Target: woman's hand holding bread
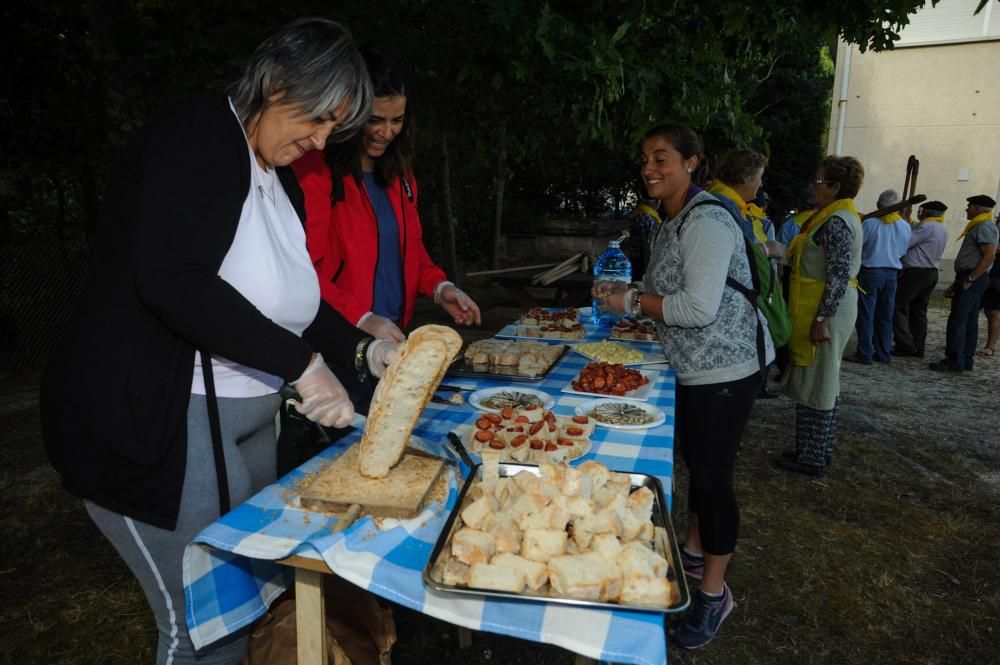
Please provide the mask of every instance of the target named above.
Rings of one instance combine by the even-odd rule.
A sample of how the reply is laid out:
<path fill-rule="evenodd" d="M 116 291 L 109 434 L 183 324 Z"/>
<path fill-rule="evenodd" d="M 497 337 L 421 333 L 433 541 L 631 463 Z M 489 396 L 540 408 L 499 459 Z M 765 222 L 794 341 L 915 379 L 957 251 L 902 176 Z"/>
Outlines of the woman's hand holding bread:
<path fill-rule="evenodd" d="M 388 366 L 395 360 L 399 353 L 400 344 L 396 342 L 385 340 L 376 340 L 368 346 L 366 353 L 366 360 L 368 368 L 372 375 L 380 379 L 384 374 Z"/>
<path fill-rule="evenodd" d="M 357 325 L 357 327 L 378 340 L 388 340 L 397 342 L 401 342 L 405 341 L 406 337 L 396 324 L 392 321 L 385 317 L 369 312 L 361 317 Z"/>

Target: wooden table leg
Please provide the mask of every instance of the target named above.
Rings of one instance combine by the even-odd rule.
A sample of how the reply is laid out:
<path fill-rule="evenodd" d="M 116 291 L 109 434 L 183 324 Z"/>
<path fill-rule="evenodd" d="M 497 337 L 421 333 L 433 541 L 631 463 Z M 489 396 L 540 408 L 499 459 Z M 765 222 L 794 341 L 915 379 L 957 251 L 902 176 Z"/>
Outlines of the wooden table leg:
<path fill-rule="evenodd" d="M 295 575 L 297 644 L 298 665 L 326 665 L 325 599 L 322 590 L 322 573 L 302 568 L 295 568 Z"/>
<path fill-rule="evenodd" d="M 467 628 L 459 626 L 457 629 L 458 632 L 459 648 L 464 649 L 470 647 L 472 642 L 472 631 Z"/>
<path fill-rule="evenodd" d="M 588 657 L 576 653 L 575 661 L 575 665 L 596 665 L 597 661 Z"/>

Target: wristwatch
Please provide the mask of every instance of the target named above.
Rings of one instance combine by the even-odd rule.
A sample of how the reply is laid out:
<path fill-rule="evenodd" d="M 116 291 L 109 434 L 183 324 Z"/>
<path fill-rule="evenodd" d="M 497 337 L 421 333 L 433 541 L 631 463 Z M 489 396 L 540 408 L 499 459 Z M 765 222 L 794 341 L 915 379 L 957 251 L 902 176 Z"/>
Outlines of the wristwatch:
<path fill-rule="evenodd" d="M 631 314 L 635 316 L 640 316 L 642 313 L 641 304 L 641 300 L 643 293 L 637 290 L 633 294 L 631 301 L 629 309 Z"/>
<path fill-rule="evenodd" d="M 826 317 L 824 315 L 818 314 L 815 318 L 816 323 L 817 322 L 821 322 L 825 321 Z"/>
<path fill-rule="evenodd" d="M 966 283 L 973 283 L 976 281 L 972 276 L 971 274 L 965 278 Z"/>

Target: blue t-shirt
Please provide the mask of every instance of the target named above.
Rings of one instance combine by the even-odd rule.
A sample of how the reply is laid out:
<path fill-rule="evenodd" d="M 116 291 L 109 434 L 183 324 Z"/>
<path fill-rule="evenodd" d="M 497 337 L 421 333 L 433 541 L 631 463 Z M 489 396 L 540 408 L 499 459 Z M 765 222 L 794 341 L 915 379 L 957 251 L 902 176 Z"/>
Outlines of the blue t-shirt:
<path fill-rule="evenodd" d="M 789 215 L 782 224 L 778 233 L 777 240 L 787 246 L 801 230 L 799 224 L 795 222 L 794 215 Z"/>
<path fill-rule="evenodd" d="M 376 217 L 378 228 L 378 260 L 376 266 L 372 312 L 397 323 L 401 321 L 404 291 L 402 261 L 399 236 L 398 222 L 385 189 L 377 184 L 373 172 L 363 172 L 364 183 Z"/>

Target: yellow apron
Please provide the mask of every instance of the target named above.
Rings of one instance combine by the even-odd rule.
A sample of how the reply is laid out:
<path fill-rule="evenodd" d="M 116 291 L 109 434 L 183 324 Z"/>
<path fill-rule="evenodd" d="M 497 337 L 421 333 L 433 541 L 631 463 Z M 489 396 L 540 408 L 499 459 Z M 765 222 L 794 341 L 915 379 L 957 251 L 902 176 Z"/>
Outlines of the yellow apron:
<path fill-rule="evenodd" d="M 790 361 L 793 365 L 807 367 L 813 364 L 816 354 L 816 345 L 811 339 L 811 331 L 826 284 L 824 280 L 813 279 L 802 276 L 800 263 L 805 245 L 812 237 L 835 212 L 845 209 L 858 215 L 852 199 L 839 199 L 812 216 L 809 221 L 820 220 L 814 224 L 808 223 L 799 234 L 794 237 L 788 247 L 786 254 L 792 267 L 790 278 L 789 303 L 789 313 L 791 321 L 791 334 L 788 344 Z M 856 279 L 852 279 L 849 284 L 856 288 L 858 284 Z"/>

